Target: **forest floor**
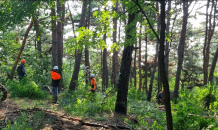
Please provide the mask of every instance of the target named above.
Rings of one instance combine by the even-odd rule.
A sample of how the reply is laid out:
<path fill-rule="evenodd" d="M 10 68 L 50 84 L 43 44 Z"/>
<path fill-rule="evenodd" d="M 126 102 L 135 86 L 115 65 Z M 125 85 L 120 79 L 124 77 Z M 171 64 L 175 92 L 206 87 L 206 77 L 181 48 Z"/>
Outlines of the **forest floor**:
<path fill-rule="evenodd" d="M 32 128 L 38 130 L 36 129 L 49 130 L 83 130 L 100 130 L 109 129 L 113 130 L 120 129 L 129 129 L 125 124 L 121 123 L 119 123 L 118 119 L 119 117 L 112 116 L 106 120 L 98 121 L 88 118 L 73 117 L 70 115 L 65 113 L 63 109 L 57 104 L 55 105 L 53 104 L 49 101 L 39 101 L 27 99 L 19 98 L 7 98 L 4 102 L 0 102 L 0 130 L 3 128 L 8 127 L 12 127 L 12 125 L 20 125 Z"/>

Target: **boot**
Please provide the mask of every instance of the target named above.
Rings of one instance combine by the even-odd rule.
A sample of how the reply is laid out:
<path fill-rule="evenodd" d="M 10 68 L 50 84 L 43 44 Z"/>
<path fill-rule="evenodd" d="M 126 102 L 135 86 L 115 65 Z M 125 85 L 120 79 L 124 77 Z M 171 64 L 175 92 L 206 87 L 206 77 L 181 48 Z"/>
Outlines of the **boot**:
<path fill-rule="evenodd" d="M 55 105 L 57 102 L 57 95 L 53 95 L 53 101 L 52 101 Z"/>

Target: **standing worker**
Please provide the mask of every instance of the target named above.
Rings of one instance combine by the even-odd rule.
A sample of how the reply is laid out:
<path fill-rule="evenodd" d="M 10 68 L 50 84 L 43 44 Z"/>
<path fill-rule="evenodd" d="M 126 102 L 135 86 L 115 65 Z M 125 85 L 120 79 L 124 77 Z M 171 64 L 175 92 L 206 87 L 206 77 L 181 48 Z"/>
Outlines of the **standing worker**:
<path fill-rule="evenodd" d="M 92 91 L 92 93 L 94 93 L 97 87 L 97 82 L 95 78 L 93 77 L 95 77 L 94 74 L 92 74 L 90 75 L 91 83 L 92 88 L 88 91 Z"/>
<path fill-rule="evenodd" d="M 61 77 L 59 73 L 56 71 L 58 71 L 58 67 L 56 66 L 55 65 L 51 71 L 52 83 L 51 84 L 53 88 L 53 101 L 51 102 L 56 103 L 57 103 L 58 97 L 57 98 L 58 92 L 58 88 L 60 81 Z"/>
<path fill-rule="evenodd" d="M 23 59 L 22 58 L 21 63 L 17 68 L 17 69 L 18 74 L 19 78 L 20 83 L 24 77 L 27 76 L 24 65 L 25 65 L 26 61 L 25 63 L 25 59 Z"/>

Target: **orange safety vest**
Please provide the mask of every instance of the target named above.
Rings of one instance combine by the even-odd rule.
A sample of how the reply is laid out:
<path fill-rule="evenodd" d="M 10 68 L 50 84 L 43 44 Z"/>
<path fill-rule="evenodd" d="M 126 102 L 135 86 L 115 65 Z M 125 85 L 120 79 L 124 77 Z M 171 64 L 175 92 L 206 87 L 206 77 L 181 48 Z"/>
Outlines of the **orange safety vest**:
<path fill-rule="evenodd" d="M 94 85 L 94 88 L 91 88 L 91 90 L 95 90 L 96 88 L 96 86 L 97 82 L 95 78 L 92 78 L 91 81 L 91 85 Z"/>
<path fill-rule="evenodd" d="M 60 74 L 56 73 L 58 72 L 52 71 L 51 72 L 51 76 L 53 80 L 57 80 L 61 79 L 61 78 Z"/>

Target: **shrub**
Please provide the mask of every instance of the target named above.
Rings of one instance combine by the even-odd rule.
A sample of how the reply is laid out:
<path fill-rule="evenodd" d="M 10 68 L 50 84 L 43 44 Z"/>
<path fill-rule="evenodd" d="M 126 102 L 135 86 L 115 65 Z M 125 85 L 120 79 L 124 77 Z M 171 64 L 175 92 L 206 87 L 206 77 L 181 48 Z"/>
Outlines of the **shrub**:
<path fill-rule="evenodd" d="M 11 97 L 25 97 L 33 99 L 41 99 L 46 97 L 46 93 L 41 90 L 40 89 L 37 84 L 33 81 L 27 81 L 27 79 L 23 79 L 24 84 L 22 85 L 17 81 L 13 82 L 11 81 L 7 82 L 9 91 L 11 95 Z"/>

